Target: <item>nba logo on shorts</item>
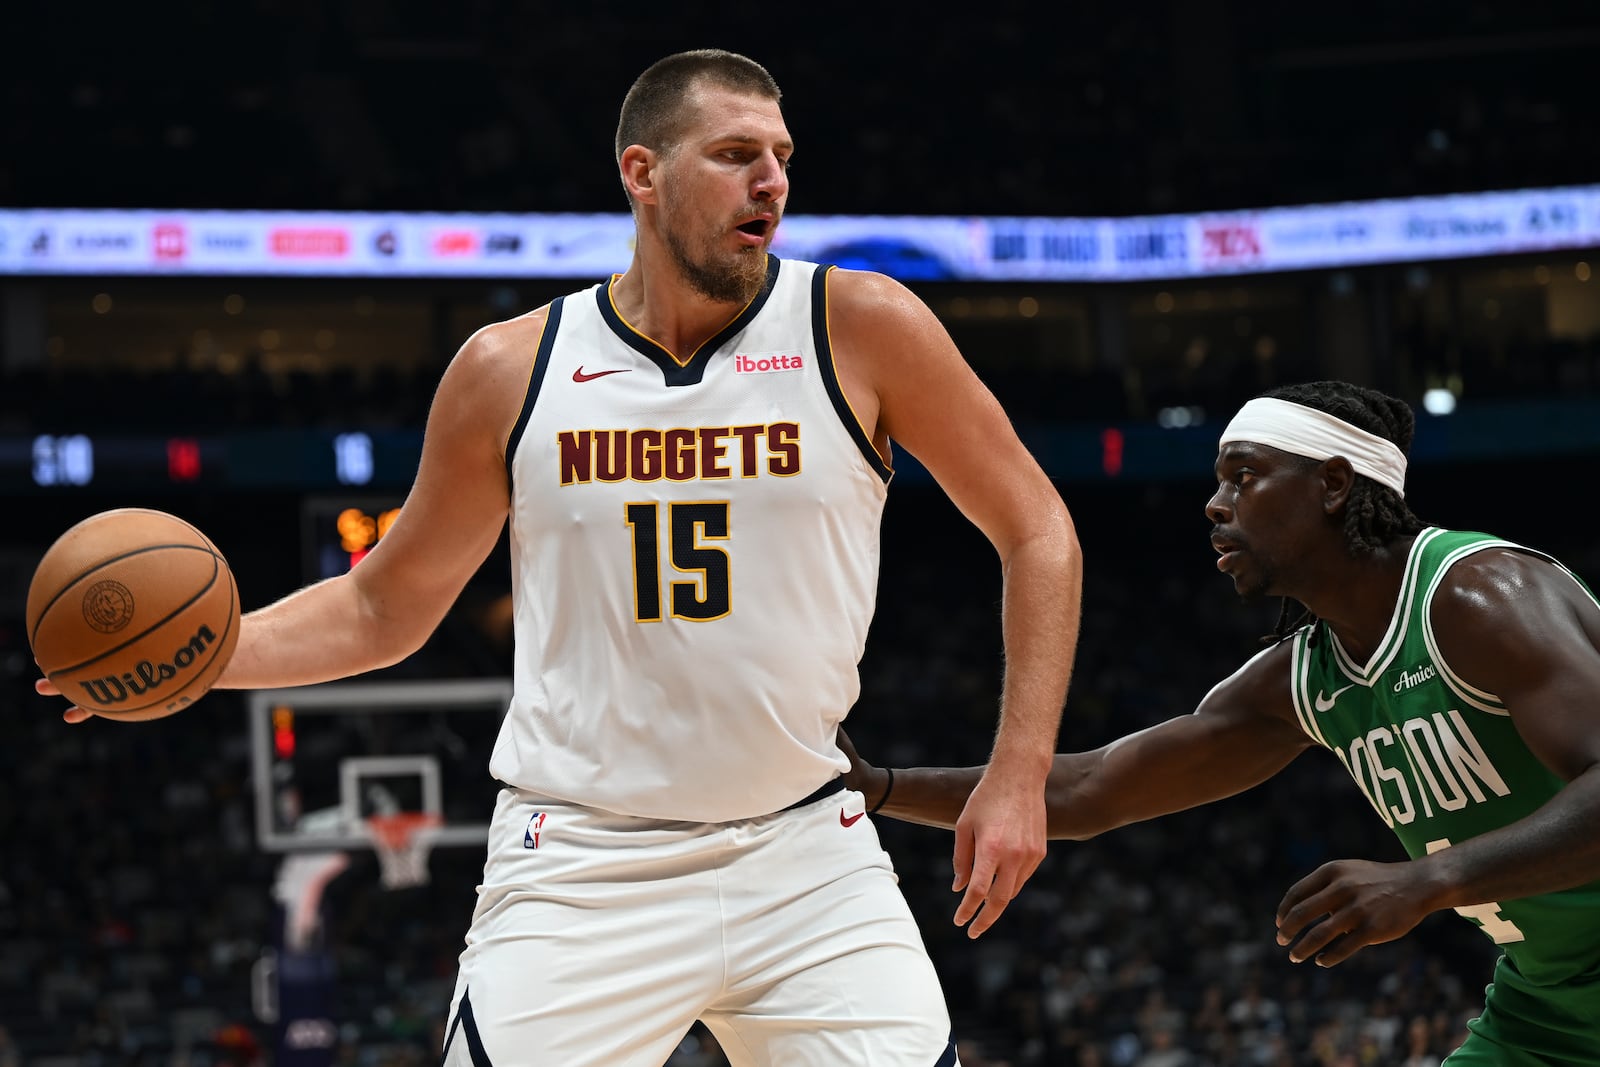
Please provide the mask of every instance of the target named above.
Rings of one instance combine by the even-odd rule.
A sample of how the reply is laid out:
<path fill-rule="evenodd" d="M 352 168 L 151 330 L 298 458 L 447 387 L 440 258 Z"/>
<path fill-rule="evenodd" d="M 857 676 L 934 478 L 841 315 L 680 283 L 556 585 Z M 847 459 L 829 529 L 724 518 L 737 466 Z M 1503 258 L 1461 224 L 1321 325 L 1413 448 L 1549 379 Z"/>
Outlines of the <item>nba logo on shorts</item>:
<path fill-rule="evenodd" d="M 547 814 L 543 812 L 537 812 L 531 818 L 525 832 L 523 846 L 527 849 L 537 849 L 539 845 L 539 839 Z"/>

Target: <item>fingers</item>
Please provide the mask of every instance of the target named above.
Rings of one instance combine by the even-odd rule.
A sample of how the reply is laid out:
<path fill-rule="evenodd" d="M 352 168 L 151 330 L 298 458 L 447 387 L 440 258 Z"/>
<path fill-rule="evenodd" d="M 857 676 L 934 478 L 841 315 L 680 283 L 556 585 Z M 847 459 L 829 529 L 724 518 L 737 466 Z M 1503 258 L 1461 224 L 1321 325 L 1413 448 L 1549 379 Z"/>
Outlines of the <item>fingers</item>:
<path fill-rule="evenodd" d="M 1021 883 L 1018 879 L 1005 877 L 997 874 L 991 881 L 987 892 L 982 895 L 981 900 L 973 904 L 974 916 L 968 924 L 962 917 L 962 911 L 967 908 L 968 900 L 974 895 L 975 879 L 974 886 L 970 886 L 957 913 L 957 923 L 966 925 L 967 936 L 972 939 L 978 938 L 1000 918 L 1005 909 L 1018 893 Z"/>
<path fill-rule="evenodd" d="M 964 893 L 953 918 L 956 925 L 965 927 L 970 938 L 979 937 L 995 923 L 1043 860 L 1045 853 L 1045 823 L 1042 797 L 1007 790 L 1005 784 L 993 785 L 986 773 L 970 797 L 956 826 L 954 891 Z"/>
<path fill-rule="evenodd" d="M 1289 957 L 1293 963 L 1301 963 L 1311 960 L 1319 967 L 1331 967 L 1348 959 L 1366 946 L 1386 939 L 1376 935 L 1370 923 L 1342 914 L 1328 914 L 1315 921 L 1292 946 Z M 1288 944 L 1280 933 L 1279 944 Z"/>
<path fill-rule="evenodd" d="M 973 873 L 975 842 L 973 831 L 968 827 L 958 822 L 956 829 L 953 859 L 954 877 L 952 891 L 959 892 L 968 885 Z"/>
<path fill-rule="evenodd" d="M 1298 938 L 1288 938 L 1280 931 L 1277 943 L 1290 947 L 1289 956 L 1292 962 L 1301 963 L 1314 958 L 1320 967 L 1329 965 L 1321 958 L 1321 952 L 1344 934 L 1332 915 L 1325 915 L 1315 920 L 1299 934 Z"/>
<path fill-rule="evenodd" d="M 1290 948 L 1289 958 L 1296 964 L 1312 960 L 1320 967 L 1331 967 L 1349 958 L 1368 945 L 1392 939 L 1381 930 L 1391 921 L 1372 899 L 1359 888 L 1340 882 L 1340 865 L 1330 864 L 1320 868 L 1292 887 L 1280 903 L 1276 920 L 1278 928 L 1277 943 Z"/>
<path fill-rule="evenodd" d="M 1351 957 L 1374 940 L 1366 926 L 1362 924 L 1349 930 L 1331 934 L 1325 941 L 1325 947 L 1307 950 L 1304 956 L 1297 958 L 1295 953 L 1291 953 L 1291 959 L 1295 962 L 1303 962 L 1308 958 L 1312 959 L 1318 967 L 1332 967 Z"/>
<path fill-rule="evenodd" d="M 954 915 L 954 924 L 966 927 L 968 937 L 976 939 L 997 922 L 1010 902 L 1019 894 L 1023 885 L 1042 862 L 1042 855 L 1026 849 L 1005 849 L 979 846 L 970 876 L 966 881 L 966 889 Z M 961 889 L 959 874 L 956 891 Z"/>
<path fill-rule="evenodd" d="M 1286 946 L 1292 942 L 1308 924 L 1327 915 L 1335 902 L 1323 896 L 1334 875 L 1329 865 L 1324 865 L 1289 888 L 1278 907 L 1275 918 L 1278 931 L 1278 944 Z"/>
<path fill-rule="evenodd" d="M 958 892 L 965 884 L 965 892 L 955 912 L 954 921 L 957 926 L 967 926 L 990 899 L 995 870 L 992 858 L 980 855 L 970 872 L 970 876 L 965 876 L 958 870 L 955 888 Z M 969 936 L 976 936 L 969 927 Z"/>
<path fill-rule="evenodd" d="M 48 678 L 42 677 L 35 680 L 34 687 L 37 693 L 42 696 L 61 696 L 60 690 Z M 67 709 L 63 714 L 63 719 L 68 723 L 74 724 L 83 722 L 94 716 L 91 713 L 75 706 Z"/>
<path fill-rule="evenodd" d="M 1290 960 L 1297 963 L 1314 958 L 1343 932 L 1332 918 L 1338 904 L 1327 891 L 1331 873 L 1325 865 L 1298 882 L 1289 889 L 1280 903 L 1275 918 L 1277 929 L 1276 941 L 1280 946 L 1291 947 Z M 1318 958 L 1319 965 L 1328 965 Z"/>

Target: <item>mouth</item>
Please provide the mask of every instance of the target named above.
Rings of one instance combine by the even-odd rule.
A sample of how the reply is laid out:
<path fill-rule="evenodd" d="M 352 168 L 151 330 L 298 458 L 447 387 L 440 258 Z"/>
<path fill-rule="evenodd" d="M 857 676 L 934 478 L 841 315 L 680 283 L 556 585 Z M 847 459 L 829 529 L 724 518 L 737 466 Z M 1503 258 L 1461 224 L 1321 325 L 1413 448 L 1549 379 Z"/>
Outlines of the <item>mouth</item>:
<path fill-rule="evenodd" d="M 1213 548 L 1219 553 L 1217 567 L 1219 571 L 1226 571 L 1231 561 L 1239 554 L 1243 546 L 1238 543 L 1220 535 L 1213 534 L 1210 540 Z"/>
<path fill-rule="evenodd" d="M 761 215 L 747 220 L 739 224 L 734 228 L 745 238 L 747 243 L 758 244 L 764 243 L 772 233 L 776 226 L 776 217 L 769 215 Z"/>

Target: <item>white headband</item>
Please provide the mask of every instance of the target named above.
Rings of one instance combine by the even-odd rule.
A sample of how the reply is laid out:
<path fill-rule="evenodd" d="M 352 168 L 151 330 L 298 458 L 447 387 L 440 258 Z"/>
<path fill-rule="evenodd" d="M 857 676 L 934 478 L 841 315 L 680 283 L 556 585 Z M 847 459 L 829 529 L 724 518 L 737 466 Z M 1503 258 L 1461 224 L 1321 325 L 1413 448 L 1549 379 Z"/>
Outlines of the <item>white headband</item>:
<path fill-rule="evenodd" d="M 1403 498 L 1407 457 L 1395 444 L 1324 412 L 1299 404 L 1272 398 L 1256 398 L 1247 402 L 1232 419 L 1221 436 L 1219 446 L 1234 442 L 1253 442 L 1317 460 L 1341 456 L 1349 461 L 1356 472 L 1392 489 Z"/>

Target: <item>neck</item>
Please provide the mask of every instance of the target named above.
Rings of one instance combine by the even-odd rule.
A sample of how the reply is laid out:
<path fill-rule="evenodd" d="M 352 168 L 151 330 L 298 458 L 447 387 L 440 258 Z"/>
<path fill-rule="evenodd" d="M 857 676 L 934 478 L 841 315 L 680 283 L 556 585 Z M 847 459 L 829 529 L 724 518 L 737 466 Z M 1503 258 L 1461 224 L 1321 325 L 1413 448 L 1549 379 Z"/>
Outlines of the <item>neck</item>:
<path fill-rule="evenodd" d="M 745 307 L 743 303 L 711 300 L 692 288 L 664 252 L 648 253 L 641 242 L 626 272 L 614 279 L 610 287 L 611 298 L 618 312 L 632 327 L 681 360 L 686 360 L 702 345 L 730 322 Z"/>
<path fill-rule="evenodd" d="M 1347 560 L 1322 583 L 1325 592 L 1305 602 L 1309 610 L 1326 623 L 1352 658 L 1359 662 L 1368 660 L 1387 632 L 1396 610 L 1413 539 L 1408 536 L 1358 560 Z"/>

